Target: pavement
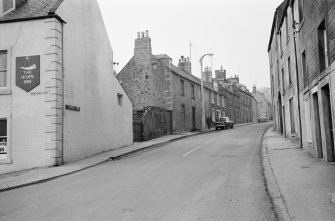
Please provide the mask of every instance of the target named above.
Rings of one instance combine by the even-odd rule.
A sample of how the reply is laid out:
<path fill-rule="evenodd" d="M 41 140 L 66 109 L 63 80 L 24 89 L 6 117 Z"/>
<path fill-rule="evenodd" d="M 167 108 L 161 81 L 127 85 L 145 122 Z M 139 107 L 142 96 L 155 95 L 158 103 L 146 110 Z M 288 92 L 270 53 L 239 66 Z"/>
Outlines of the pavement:
<path fill-rule="evenodd" d="M 205 132 L 195 131 L 197 132 L 185 132 L 177 134 L 169 135 L 153 139 L 148 141 L 142 142 L 136 142 L 131 145 L 108 151 L 97 154 L 80 160 L 55 167 L 43 168 L 37 168 L 14 172 L 0 175 L 0 192 L 12 189 L 34 184 L 47 181 L 55 178 L 74 173 L 110 160 L 116 160 L 131 154 L 138 152 L 143 151 L 147 149 L 154 148 L 161 146 L 173 141 L 200 134 L 215 131 L 215 128 L 211 128 L 211 129 Z M 238 124 L 234 126 L 237 127 L 250 124 L 249 122 L 245 124 Z"/>
<path fill-rule="evenodd" d="M 335 164 L 323 162 L 323 160 L 313 157 L 310 153 L 299 147 L 299 143 L 293 141 L 285 138 L 273 130 L 271 126 L 264 135 L 262 148 L 263 158 L 263 170 L 266 180 L 266 185 L 268 192 L 272 199 L 273 206 L 277 216 L 277 220 L 282 220 L 289 221 L 293 220 L 300 221 L 331 221 L 335 220 Z"/>

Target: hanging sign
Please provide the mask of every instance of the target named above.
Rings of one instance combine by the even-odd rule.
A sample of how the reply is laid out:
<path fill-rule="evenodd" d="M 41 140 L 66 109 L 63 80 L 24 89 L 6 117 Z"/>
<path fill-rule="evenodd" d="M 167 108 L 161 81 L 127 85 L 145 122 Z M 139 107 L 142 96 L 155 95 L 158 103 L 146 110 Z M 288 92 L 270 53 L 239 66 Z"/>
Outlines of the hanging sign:
<path fill-rule="evenodd" d="M 16 86 L 28 92 L 40 84 L 40 58 L 39 54 L 34 56 L 30 56 L 18 57 L 16 59 Z"/>
<path fill-rule="evenodd" d="M 0 159 L 6 159 L 7 157 L 7 146 L 6 142 L 0 142 Z"/>

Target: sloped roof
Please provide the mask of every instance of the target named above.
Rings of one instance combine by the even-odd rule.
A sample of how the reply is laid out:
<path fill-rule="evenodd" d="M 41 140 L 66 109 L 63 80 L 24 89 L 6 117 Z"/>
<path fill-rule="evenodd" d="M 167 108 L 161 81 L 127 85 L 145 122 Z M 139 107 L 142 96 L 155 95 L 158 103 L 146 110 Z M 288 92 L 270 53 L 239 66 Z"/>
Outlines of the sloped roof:
<path fill-rule="evenodd" d="M 286 10 L 289 4 L 290 0 L 284 0 L 276 9 L 273 20 L 272 25 L 271 31 L 270 38 L 268 46 L 268 51 L 270 51 L 271 45 L 271 44 L 275 30 L 276 27 L 280 27 L 282 23 L 285 16 Z"/>
<path fill-rule="evenodd" d="M 19 20 L 25 20 L 36 19 L 42 17 L 46 17 L 51 15 L 55 15 L 55 12 L 59 6 L 63 1 L 64 0 L 27 0 L 21 3 L 15 10 L 7 14 L 0 18 L 0 23 L 11 22 L 13 22 Z"/>
<path fill-rule="evenodd" d="M 186 79 L 190 80 L 190 81 L 199 85 L 201 85 L 201 79 L 195 76 L 190 74 L 179 68 L 173 65 L 170 66 L 172 67 L 168 67 L 172 72 Z M 206 88 L 210 90 L 214 91 L 214 86 L 204 81 L 204 88 Z M 219 92 L 218 92 L 218 93 L 222 94 Z"/>

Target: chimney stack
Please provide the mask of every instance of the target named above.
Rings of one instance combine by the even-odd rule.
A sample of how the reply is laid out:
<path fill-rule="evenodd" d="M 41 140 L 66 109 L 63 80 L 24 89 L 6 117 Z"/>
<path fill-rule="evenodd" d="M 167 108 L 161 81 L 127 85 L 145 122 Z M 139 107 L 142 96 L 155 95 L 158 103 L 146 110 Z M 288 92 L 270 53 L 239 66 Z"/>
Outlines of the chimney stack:
<path fill-rule="evenodd" d="M 135 43 L 134 54 L 135 61 L 138 59 L 149 59 L 152 54 L 151 41 L 148 30 L 144 31 L 146 32 L 137 32 L 137 39 L 135 39 Z"/>
<path fill-rule="evenodd" d="M 180 60 L 179 58 L 179 62 L 178 67 L 186 72 L 190 74 L 192 74 L 191 62 L 190 61 L 189 57 L 186 58 L 183 56 L 182 55 Z"/>
<path fill-rule="evenodd" d="M 226 70 L 221 66 L 220 70 L 215 70 L 215 78 L 219 79 L 223 79 L 226 80 Z"/>
<path fill-rule="evenodd" d="M 205 69 L 203 73 L 204 81 L 212 83 L 213 79 L 212 78 L 212 71 L 210 67 L 205 67 Z"/>
<path fill-rule="evenodd" d="M 254 83 L 253 88 L 253 94 L 257 93 L 256 92 L 256 85 Z"/>

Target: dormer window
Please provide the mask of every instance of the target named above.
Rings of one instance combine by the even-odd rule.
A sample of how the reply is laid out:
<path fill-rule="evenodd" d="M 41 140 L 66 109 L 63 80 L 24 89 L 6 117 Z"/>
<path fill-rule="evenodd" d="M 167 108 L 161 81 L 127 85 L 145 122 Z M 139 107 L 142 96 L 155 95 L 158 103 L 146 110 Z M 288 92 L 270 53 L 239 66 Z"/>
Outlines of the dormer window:
<path fill-rule="evenodd" d="M 4 16 L 5 15 L 10 12 L 15 10 L 15 0 L 0 0 L 0 17 Z"/>

